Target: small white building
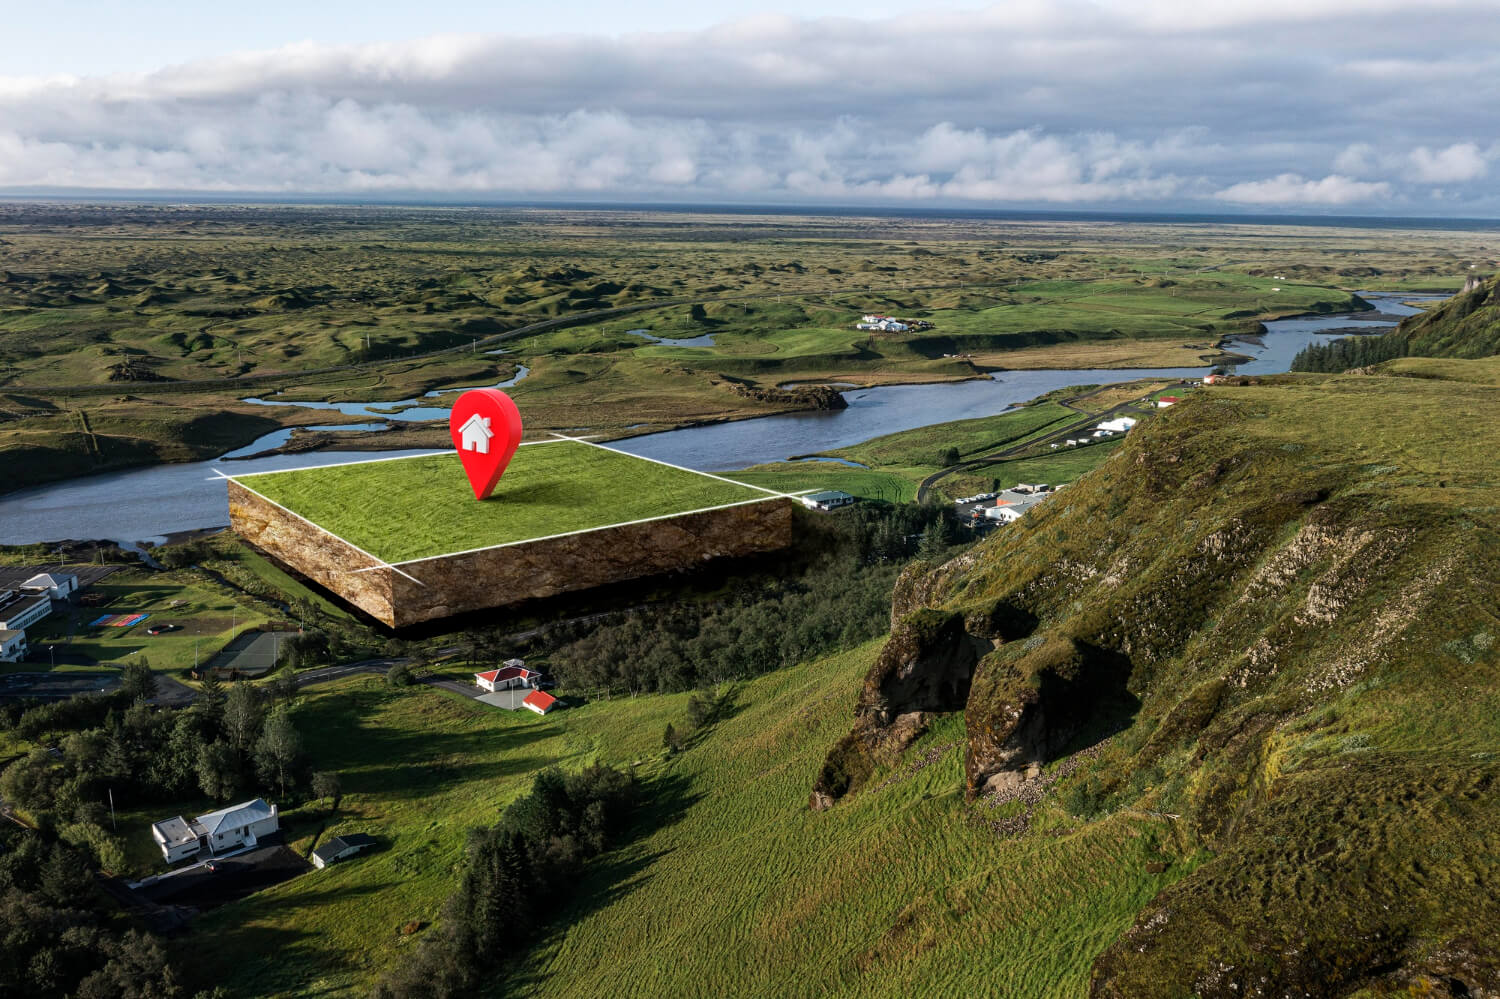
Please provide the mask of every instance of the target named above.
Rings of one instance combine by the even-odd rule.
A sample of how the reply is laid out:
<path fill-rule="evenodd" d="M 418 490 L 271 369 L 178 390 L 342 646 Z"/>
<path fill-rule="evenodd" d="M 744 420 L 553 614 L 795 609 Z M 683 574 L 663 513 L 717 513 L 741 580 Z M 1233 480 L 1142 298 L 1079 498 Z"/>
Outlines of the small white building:
<path fill-rule="evenodd" d="M 1161 396 L 1156 403 L 1156 407 L 1160 409 L 1170 408 L 1181 400 L 1175 396 Z"/>
<path fill-rule="evenodd" d="M 355 855 L 377 845 L 375 838 L 363 833 L 349 833 L 331 839 L 314 850 L 311 855 L 312 862 L 317 869 L 323 869 L 328 865 Z"/>
<path fill-rule="evenodd" d="M 515 688 L 538 687 L 543 675 L 538 671 L 527 669 L 523 660 L 513 659 L 504 662 L 499 668 L 475 674 L 475 685 L 487 691 L 494 692 Z"/>
<path fill-rule="evenodd" d="M 522 702 L 524 707 L 540 715 L 544 715 L 554 708 L 558 702 L 554 696 L 542 690 L 533 690 Z"/>
<path fill-rule="evenodd" d="M 51 611 L 51 597 L 45 594 L 27 594 L 14 590 L 0 591 L 0 630 L 22 630 L 48 616 Z"/>
<path fill-rule="evenodd" d="M 1128 431 L 1136 425 L 1138 419 L 1131 417 L 1118 417 L 1118 418 L 1100 423 L 1097 427 L 1097 430 L 1106 431 L 1113 433 L 1123 433 Z"/>
<path fill-rule="evenodd" d="M 829 490 L 825 491 L 815 492 L 799 498 L 803 505 L 809 509 L 824 511 L 828 511 L 855 503 L 855 497 L 845 492 Z"/>
<path fill-rule="evenodd" d="M 43 573 L 32 577 L 21 584 L 20 588 L 23 593 L 33 594 L 46 593 L 51 599 L 58 600 L 65 599 L 79 588 L 77 575 L 64 573 Z"/>
<path fill-rule="evenodd" d="M 19 662 L 24 660 L 28 653 L 28 648 L 25 631 L 16 629 L 0 630 L 0 662 Z"/>
<path fill-rule="evenodd" d="M 168 864 L 197 855 L 205 850 L 215 855 L 233 849 L 256 846 L 260 838 L 279 831 L 278 808 L 259 798 L 204 814 L 190 821 L 178 816 L 152 824 L 152 834 Z"/>

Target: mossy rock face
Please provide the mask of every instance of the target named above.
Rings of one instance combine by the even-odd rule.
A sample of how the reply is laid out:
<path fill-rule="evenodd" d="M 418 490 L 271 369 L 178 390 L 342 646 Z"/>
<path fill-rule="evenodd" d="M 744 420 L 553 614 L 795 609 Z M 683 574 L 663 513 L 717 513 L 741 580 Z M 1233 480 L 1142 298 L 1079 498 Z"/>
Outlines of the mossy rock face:
<path fill-rule="evenodd" d="M 1141 425 L 1099 469 L 947 565 L 908 569 L 896 587 L 890 668 L 898 676 L 906 643 L 934 651 L 948 634 L 991 646 L 977 661 L 965 706 L 965 789 L 971 797 L 1033 782 L 1039 823 L 1115 822 L 1173 842 L 1161 873 L 1171 881 L 1094 964 L 1093 992 L 1102 997 L 1415 994 L 1500 995 L 1500 897 L 1494 890 L 1500 859 L 1500 750 L 1500 502 L 1492 449 L 1500 430 L 1491 365 L 1454 360 L 1438 380 L 1373 376 L 1289 376 L 1212 390 Z M 850 743 L 873 768 L 881 764 L 872 724 Z M 872 674 L 864 693 L 883 691 L 887 674 Z"/>
<path fill-rule="evenodd" d="M 1067 745 L 1093 725 L 1119 727 L 1119 718 L 1132 715 L 1137 704 L 1127 691 L 1131 665 L 1126 657 L 1062 635 L 1034 636 L 1013 653 L 1014 645 L 982 660 L 965 712 L 968 745 L 965 762 L 966 791 L 971 796 L 1012 786 L 1036 776 L 1042 765 L 1058 756 Z"/>
<path fill-rule="evenodd" d="M 853 730 L 832 748 L 814 784 L 810 802 L 814 809 L 826 808 L 845 795 L 859 789 L 878 763 L 889 762 L 922 733 L 931 714 L 962 709 L 967 700 L 974 667 L 986 645 L 966 633 L 962 615 L 923 607 L 906 616 L 898 623 L 861 686 Z"/>

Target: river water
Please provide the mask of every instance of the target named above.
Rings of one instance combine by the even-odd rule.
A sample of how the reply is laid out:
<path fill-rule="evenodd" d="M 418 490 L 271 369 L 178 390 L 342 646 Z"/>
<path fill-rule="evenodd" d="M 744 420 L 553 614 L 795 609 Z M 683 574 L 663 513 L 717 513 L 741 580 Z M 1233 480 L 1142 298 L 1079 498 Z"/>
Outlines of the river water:
<path fill-rule="evenodd" d="M 1004 371 L 989 378 L 965 382 L 858 389 L 845 392 L 848 409 L 832 412 L 790 414 L 669 431 L 616 442 L 614 446 L 633 453 L 707 471 L 724 471 L 855 444 L 874 437 L 931 424 L 998 414 L 1010 406 L 1060 388 L 1143 378 L 1198 378 L 1208 369 L 1194 368 Z M 210 462 L 156 466 L 83 478 L 0 497 L 0 544 L 25 544 L 66 539 L 108 539 L 123 543 L 159 543 L 170 533 L 228 524 L 227 501 L 221 475 L 368 460 L 378 453 L 322 451 L 246 460 L 224 459 L 274 448 L 291 436 L 284 428 Z M 1247 375 L 1286 372 L 1295 354 L 1310 343 L 1325 341 L 1353 328 L 1378 332 L 1392 324 L 1343 316 L 1281 320 L 1266 323 L 1268 333 L 1255 342 L 1237 343 L 1231 349 L 1251 357 L 1235 369 Z M 451 388 L 400 402 L 296 403 L 273 399 L 248 400 L 266 405 L 293 405 L 401 422 L 447 418 L 448 408 L 425 401 L 464 390 Z M 1399 303 L 1414 296 L 1364 295 L 1386 315 L 1407 315 L 1418 311 Z M 379 432 L 385 422 L 316 428 Z M 411 450 L 378 452 L 380 458 L 432 452 Z M 498 387 L 513 384 L 529 373 L 524 369 Z"/>

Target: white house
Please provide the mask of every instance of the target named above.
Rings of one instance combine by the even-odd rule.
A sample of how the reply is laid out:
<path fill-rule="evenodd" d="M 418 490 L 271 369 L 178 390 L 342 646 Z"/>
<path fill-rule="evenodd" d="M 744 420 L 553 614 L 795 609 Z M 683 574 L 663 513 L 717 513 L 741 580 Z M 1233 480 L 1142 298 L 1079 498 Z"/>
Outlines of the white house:
<path fill-rule="evenodd" d="M 542 674 L 538 671 L 526 669 L 523 659 L 512 659 L 504 662 L 499 668 L 475 674 L 475 685 L 489 692 L 494 692 L 519 687 L 538 687 L 542 679 Z"/>
<path fill-rule="evenodd" d="M 279 831 L 278 808 L 258 798 L 253 800 L 201 815 L 190 821 L 179 816 L 152 824 L 152 834 L 168 864 L 194 856 L 206 849 L 213 855 L 241 847 L 255 847 L 260 838 Z"/>
<path fill-rule="evenodd" d="M 1181 400 L 1177 397 L 1173 396 L 1161 396 L 1156 403 L 1157 408 L 1161 409 L 1170 408 Z"/>
<path fill-rule="evenodd" d="M 0 591 L 0 630 L 22 630 L 49 615 L 51 611 L 51 597 L 45 594 L 26 594 L 13 590 Z"/>
<path fill-rule="evenodd" d="M 19 662 L 25 659 L 28 652 L 28 648 L 25 631 L 16 629 L 0 630 L 0 662 Z"/>
<path fill-rule="evenodd" d="M 1025 514 L 1027 507 L 1016 505 L 1001 505 L 985 509 L 985 515 L 987 519 L 997 520 L 1003 523 L 1012 523 L 1019 519 Z"/>
<path fill-rule="evenodd" d="M 489 442 L 494 433 L 490 427 L 490 418 L 481 416 L 475 413 L 460 428 L 461 446 L 462 450 L 485 454 L 489 454 Z"/>
<path fill-rule="evenodd" d="M 21 584 L 20 589 L 25 593 L 34 594 L 46 592 L 51 599 L 62 600 L 78 589 L 78 579 L 76 575 L 63 573 L 43 573 L 32 577 Z"/>
<path fill-rule="evenodd" d="M 1108 431 L 1112 433 L 1121 433 L 1126 432 L 1135 426 L 1138 421 L 1132 417 L 1118 417 L 1118 418 L 1100 423 L 1097 427 L 1098 430 Z"/>
<path fill-rule="evenodd" d="M 816 492 L 799 498 L 803 505 L 809 509 L 828 511 L 854 503 L 856 497 L 844 492 L 831 490 Z"/>

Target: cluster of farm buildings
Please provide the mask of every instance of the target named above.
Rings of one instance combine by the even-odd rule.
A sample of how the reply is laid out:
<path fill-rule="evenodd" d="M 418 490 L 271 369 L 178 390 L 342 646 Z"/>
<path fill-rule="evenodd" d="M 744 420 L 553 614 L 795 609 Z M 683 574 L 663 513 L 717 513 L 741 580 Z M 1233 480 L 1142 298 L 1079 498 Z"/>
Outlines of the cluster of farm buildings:
<path fill-rule="evenodd" d="M 859 330 L 889 332 L 904 332 L 928 330 L 935 328 L 934 324 L 925 320 L 901 319 L 877 313 L 870 313 L 862 316 L 861 321 L 855 324 L 855 328 Z"/>
<path fill-rule="evenodd" d="M 1051 449 L 1074 447 L 1126 433 L 1137 424 L 1137 419 L 1132 417 L 1119 417 L 1114 419 L 1101 422 L 1092 432 L 1080 437 L 1066 439 L 1061 442 L 1055 442 L 1050 445 Z"/>

